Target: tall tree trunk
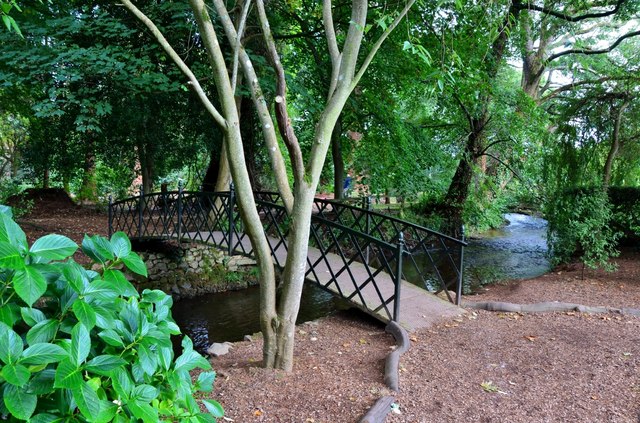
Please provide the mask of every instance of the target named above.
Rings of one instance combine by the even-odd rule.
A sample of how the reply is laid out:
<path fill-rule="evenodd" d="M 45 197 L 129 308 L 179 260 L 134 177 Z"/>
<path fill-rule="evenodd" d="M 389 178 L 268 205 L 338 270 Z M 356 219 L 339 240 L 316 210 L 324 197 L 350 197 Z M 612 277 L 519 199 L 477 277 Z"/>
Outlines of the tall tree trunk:
<path fill-rule="evenodd" d="M 615 118 L 613 131 L 611 145 L 609 150 L 604 168 L 603 177 L 603 186 L 605 190 L 608 189 L 611 179 L 613 163 L 618 153 L 620 146 L 620 133 L 622 118 L 625 110 L 628 106 L 630 102 L 630 99 L 626 99 L 617 111 Z"/>
<path fill-rule="evenodd" d="M 241 115 L 240 129 L 242 137 L 245 157 L 247 158 L 247 163 L 250 180 L 252 186 L 255 191 L 259 191 L 261 188 L 258 184 L 258 172 L 256 158 L 257 160 L 256 147 L 257 143 L 256 132 L 255 107 L 251 97 L 242 97 L 240 101 L 240 117 Z"/>
<path fill-rule="evenodd" d="M 342 119 L 339 117 L 332 132 L 331 139 L 331 150 L 334 169 L 334 199 L 344 199 L 344 189 L 345 173 L 344 162 L 342 152 Z"/>
<path fill-rule="evenodd" d="M 95 202 L 97 198 L 96 162 L 94 148 L 94 144 L 90 134 L 88 134 L 88 145 L 85 153 L 85 157 L 83 169 L 83 173 L 81 185 L 78 196 L 78 201 L 83 202 Z"/>

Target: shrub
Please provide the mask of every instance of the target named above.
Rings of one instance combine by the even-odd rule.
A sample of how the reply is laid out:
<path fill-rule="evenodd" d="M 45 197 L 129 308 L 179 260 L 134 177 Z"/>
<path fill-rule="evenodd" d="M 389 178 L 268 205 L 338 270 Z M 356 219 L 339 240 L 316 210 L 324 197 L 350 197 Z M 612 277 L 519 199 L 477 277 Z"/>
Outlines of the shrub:
<path fill-rule="evenodd" d="M 557 264 L 569 261 L 577 257 L 586 265 L 593 268 L 598 267 L 611 268 L 609 259 L 618 255 L 616 248 L 620 233 L 612 227 L 613 210 L 606 192 L 601 189 L 580 188 L 566 191 L 554 197 L 547 205 L 546 216 L 549 222 L 548 231 L 549 231 L 548 242 L 553 261 Z"/>
<path fill-rule="evenodd" d="M 208 412 L 202 412 L 193 395 L 196 391 L 211 392 L 215 375 L 213 371 L 200 373 L 195 384 L 188 373 L 195 368 L 210 369 L 208 361 L 193 350 L 192 341 L 186 337 L 182 341 L 182 354 L 175 359 L 170 336 L 181 333 L 171 316 L 172 298 L 159 290 L 145 290 L 140 296 L 119 269 L 123 266 L 136 274 L 146 275 L 146 267 L 137 254 L 131 251 L 131 244 L 124 233 L 118 232 L 109 239 L 97 236 L 84 238 L 82 249 L 97 265 L 98 271 L 86 270 L 71 259 L 78 246 L 68 238 L 58 235 L 47 235 L 37 240 L 29 247 L 24 233 L 12 219 L 8 208 L 2 207 L 0 218 L 0 413 L 11 421 L 50 422 L 124 422 L 141 420 L 146 423 L 164 421 L 215 422 L 223 413 L 218 402 L 203 400 Z"/>

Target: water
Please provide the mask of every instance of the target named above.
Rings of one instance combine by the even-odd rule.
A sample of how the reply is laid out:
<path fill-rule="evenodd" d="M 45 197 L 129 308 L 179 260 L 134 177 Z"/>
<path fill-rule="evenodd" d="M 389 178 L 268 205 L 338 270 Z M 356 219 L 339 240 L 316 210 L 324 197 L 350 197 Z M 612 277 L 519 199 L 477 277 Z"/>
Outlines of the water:
<path fill-rule="evenodd" d="M 245 335 L 256 333 L 260 331 L 258 315 L 259 305 L 259 287 L 251 287 L 244 290 L 202 295 L 192 299 L 186 299 L 176 302 L 172 309 L 173 317 L 182 330 L 186 334 L 193 340 L 195 348 L 203 353 L 211 343 L 228 341 L 232 342 L 242 340 Z M 330 314 L 338 310 L 350 308 L 347 302 L 337 298 L 315 285 L 307 283 L 304 287 L 302 295 L 300 312 L 298 316 L 297 323 L 313 320 Z"/>
<path fill-rule="evenodd" d="M 467 276 L 465 280 L 481 277 L 493 279 L 524 279 L 538 276 L 550 270 L 550 263 L 547 254 L 547 245 L 546 241 L 547 221 L 541 218 L 515 213 L 509 213 L 504 216 L 508 223 L 500 229 L 489 231 L 469 240 L 469 245 L 465 250 L 465 271 Z"/>

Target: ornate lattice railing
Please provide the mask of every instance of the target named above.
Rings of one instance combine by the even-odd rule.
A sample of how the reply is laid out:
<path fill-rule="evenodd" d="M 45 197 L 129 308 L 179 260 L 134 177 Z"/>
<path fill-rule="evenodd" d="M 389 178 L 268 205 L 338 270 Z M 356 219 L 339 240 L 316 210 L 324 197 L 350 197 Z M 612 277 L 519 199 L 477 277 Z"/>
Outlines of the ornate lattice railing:
<path fill-rule="evenodd" d="M 414 224 L 373 211 L 368 207 L 358 207 L 331 200 L 315 199 L 311 227 L 310 245 L 306 278 L 351 301 L 367 311 L 383 316 L 388 320 L 397 320 L 400 310 L 400 288 L 402 279 L 408 280 L 432 291 L 445 291 L 450 301 L 460 304 L 462 290 L 462 268 L 465 242 Z M 109 232 L 124 230 L 132 239 L 170 239 L 208 243 L 232 253 L 252 255 L 251 244 L 239 218 L 233 188 L 228 192 L 193 192 L 180 189 L 176 191 L 146 194 L 111 203 L 109 207 Z M 259 216 L 268 238 L 275 263 L 281 267 L 285 265 L 289 224 L 289 218 L 278 194 L 270 192 L 256 192 L 255 198 Z M 456 292 L 455 300 L 450 292 L 453 288 Z"/>

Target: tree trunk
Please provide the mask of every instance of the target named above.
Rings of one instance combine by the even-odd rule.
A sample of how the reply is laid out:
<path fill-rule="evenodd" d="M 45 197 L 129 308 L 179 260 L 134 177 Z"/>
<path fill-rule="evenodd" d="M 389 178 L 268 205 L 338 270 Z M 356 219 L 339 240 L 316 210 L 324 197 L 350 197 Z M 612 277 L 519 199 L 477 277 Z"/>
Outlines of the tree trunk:
<path fill-rule="evenodd" d="M 621 123 L 624 112 L 631 101 L 627 98 L 617 111 L 615 118 L 611 145 L 609 150 L 604 168 L 603 177 L 603 186 L 605 190 L 610 186 L 613 163 L 618 153 L 620 146 L 620 135 Z"/>
<path fill-rule="evenodd" d="M 331 150 L 334 169 L 334 199 L 344 199 L 344 188 L 345 175 L 344 162 L 342 154 L 341 134 L 342 132 L 342 119 L 339 117 L 332 132 L 331 139 Z"/>
<path fill-rule="evenodd" d="M 95 154 L 93 150 L 93 143 L 90 141 L 85 157 L 82 180 L 78 196 L 78 202 L 95 202 L 98 196 L 97 193 L 96 167 L 95 160 Z"/>
<path fill-rule="evenodd" d="M 257 155 L 255 150 L 257 142 L 255 129 L 256 125 L 255 118 L 255 107 L 251 97 L 242 97 L 240 101 L 240 117 L 241 115 L 240 129 L 242 137 L 244 149 L 244 153 L 247 160 L 248 171 L 251 184 L 256 191 L 258 191 L 262 188 L 258 185 L 258 170 L 256 161 Z"/>

